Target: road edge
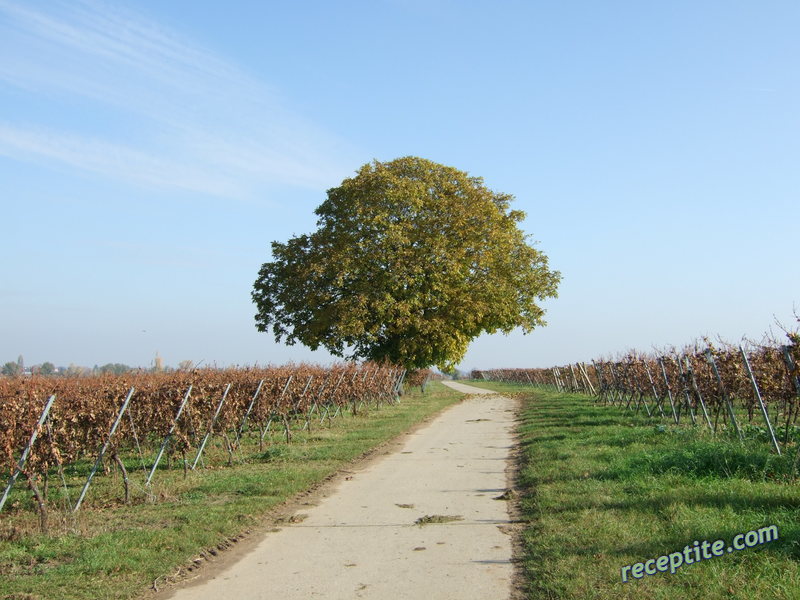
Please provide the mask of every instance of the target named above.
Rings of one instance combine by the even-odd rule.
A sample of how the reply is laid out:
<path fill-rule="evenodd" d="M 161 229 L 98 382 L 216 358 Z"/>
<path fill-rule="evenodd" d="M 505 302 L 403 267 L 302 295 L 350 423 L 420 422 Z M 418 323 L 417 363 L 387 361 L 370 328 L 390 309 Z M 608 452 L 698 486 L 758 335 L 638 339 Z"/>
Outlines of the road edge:
<path fill-rule="evenodd" d="M 462 392 L 462 396 L 446 406 L 428 415 L 410 427 L 344 464 L 338 469 L 309 487 L 270 509 L 264 514 L 260 523 L 224 540 L 216 546 L 199 550 L 197 557 L 186 562 L 171 575 L 158 577 L 133 600 L 168 600 L 180 589 L 201 584 L 226 569 L 253 550 L 268 534 L 278 531 L 281 525 L 290 522 L 294 515 L 316 504 L 323 498 L 335 492 L 336 488 L 356 469 L 364 468 L 403 446 L 405 436 L 410 435 L 437 418 L 443 413 L 473 396 Z"/>

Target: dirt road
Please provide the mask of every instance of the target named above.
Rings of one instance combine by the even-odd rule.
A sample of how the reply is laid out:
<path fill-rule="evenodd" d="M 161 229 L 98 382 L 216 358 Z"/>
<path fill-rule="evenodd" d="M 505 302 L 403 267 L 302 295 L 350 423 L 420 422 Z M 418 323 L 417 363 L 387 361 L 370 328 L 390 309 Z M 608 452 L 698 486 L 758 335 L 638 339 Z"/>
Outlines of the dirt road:
<path fill-rule="evenodd" d="M 173 600 L 265 599 L 306 600 L 310 598 L 349 599 L 503 600 L 510 596 L 512 573 L 512 550 L 506 501 L 494 499 L 507 489 L 506 470 L 512 439 L 514 401 L 474 387 L 448 382 L 451 387 L 469 393 L 480 394 L 452 407 L 426 425 L 407 435 L 402 449 L 355 470 L 329 496 L 297 517 L 297 522 L 265 536 L 254 549 L 229 568 L 200 583 L 175 592 Z"/>

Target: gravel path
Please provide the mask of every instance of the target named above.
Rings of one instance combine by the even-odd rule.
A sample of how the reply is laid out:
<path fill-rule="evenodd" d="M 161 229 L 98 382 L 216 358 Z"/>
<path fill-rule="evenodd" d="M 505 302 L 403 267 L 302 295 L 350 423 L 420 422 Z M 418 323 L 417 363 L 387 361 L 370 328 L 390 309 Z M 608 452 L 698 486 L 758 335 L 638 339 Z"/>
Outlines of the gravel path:
<path fill-rule="evenodd" d="M 487 391 L 454 382 L 445 382 L 454 389 L 475 395 L 446 410 L 430 423 L 407 435 L 401 449 L 356 469 L 331 494 L 281 530 L 268 534 L 235 564 L 200 583 L 178 590 L 171 597 L 177 600 L 261 599 L 306 600 L 311 598 L 348 599 L 504 600 L 510 596 L 513 569 L 507 502 L 495 499 L 507 489 L 506 468 L 511 447 L 514 416 L 514 401 Z M 429 524 L 414 524 L 421 519 Z"/>

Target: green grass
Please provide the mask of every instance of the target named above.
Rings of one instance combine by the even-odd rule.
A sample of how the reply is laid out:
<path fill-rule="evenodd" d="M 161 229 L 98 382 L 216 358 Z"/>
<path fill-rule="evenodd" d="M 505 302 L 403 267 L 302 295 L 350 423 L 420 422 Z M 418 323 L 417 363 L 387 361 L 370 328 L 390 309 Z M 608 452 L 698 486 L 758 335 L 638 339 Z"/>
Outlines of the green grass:
<path fill-rule="evenodd" d="M 700 427 L 666 425 L 611 406 L 595 405 L 589 397 L 546 391 L 532 391 L 528 386 L 475 382 L 475 386 L 525 394 L 520 432 L 523 455 L 520 479 L 523 517 L 529 522 L 523 538 L 527 594 L 529 598 L 568 599 L 800 599 L 800 484 L 790 478 L 793 455 L 779 457 L 771 453 L 769 445 L 755 439 L 744 444 L 728 439 L 714 439 Z M 768 525 L 777 525 L 781 537 L 777 541 L 681 567 L 674 575 L 667 572 L 621 582 L 621 567 L 681 550 L 696 541 L 724 539 L 727 545 L 735 535 Z"/>
<path fill-rule="evenodd" d="M 228 457 L 218 439 L 211 444 L 204 459 L 207 468 L 185 474 L 179 465 L 158 471 L 151 496 L 145 493 L 138 455 L 124 459 L 132 479 L 132 505 L 123 505 L 121 479 L 115 470 L 96 476 L 83 507 L 75 516 L 57 507 L 63 502 L 57 478 L 50 481 L 51 527 L 50 536 L 39 535 L 33 507 L 22 481 L 0 518 L 0 598 L 19 600 L 72 599 L 117 599 L 137 597 L 157 578 L 169 575 L 206 549 L 214 548 L 250 528 L 263 523 L 267 511 L 307 489 L 381 443 L 395 437 L 428 416 L 457 401 L 464 396 L 435 382 L 424 397 L 415 391 L 405 395 L 399 405 L 385 406 L 356 417 L 348 415 L 335 419 L 331 426 L 314 424 L 311 432 L 295 432 L 291 445 L 283 442 L 279 431 L 262 451 L 254 437 L 247 437 L 233 467 L 224 466 Z M 89 465 L 77 465 L 67 471 L 69 495 L 75 501 Z"/>

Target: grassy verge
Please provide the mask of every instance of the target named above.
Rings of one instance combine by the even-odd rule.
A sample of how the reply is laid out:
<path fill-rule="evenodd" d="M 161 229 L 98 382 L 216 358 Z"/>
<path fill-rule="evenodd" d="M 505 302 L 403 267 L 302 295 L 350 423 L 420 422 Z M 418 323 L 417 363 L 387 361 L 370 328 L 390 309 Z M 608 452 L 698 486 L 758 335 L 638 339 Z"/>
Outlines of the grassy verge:
<path fill-rule="evenodd" d="M 476 382 L 477 386 L 508 392 L 526 390 L 520 434 L 523 447 L 522 509 L 529 522 L 524 538 L 527 591 L 530 598 L 665 599 L 800 599 L 800 483 L 789 478 L 793 456 L 777 457 L 765 443 L 714 440 L 700 428 L 667 426 L 610 406 L 595 405 L 588 397 L 545 391 L 530 392 L 530 387 Z M 777 541 L 681 566 L 675 574 L 663 572 L 622 583 L 621 567 L 676 552 L 697 541 L 724 539 L 726 548 L 736 535 L 776 524 L 780 536 Z"/>
<path fill-rule="evenodd" d="M 0 598 L 17 600 L 131 598 L 143 593 L 155 579 L 172 573 L 205 549 L 213 548 L 261 522 L 268 511 L 296 494 L 307 489 L 381 443 L 392 438 L 463 396 L 435 382 L 424 397 L 415 391 L 404 396 L 400 405 L 385 406 L 356 417 L 343 416 L 322 427 L 315 425 L 310 432 L 295 432 L 291 445 L 284 443 L 279 434 L 261 450 L 255 437 L 246 437 L 234 467 L 224 467 L 228 455 L 217 439 L 204 457 L 206 468 L 185 475 L 179 466 L 158 472 L 151 496 L 144 493 L 142 469 L 136 470 L 138 457 L 128 457 L 125 462 L 133 481 L 132 505 L 121 504 L 121 480 L 116 473 L 96 477 L 83 508 L 76 514 L 51 509 L 51 532 L 47 537 L 38 534 L 29 498 L 22 489 L 14 492 L 12 508 L 0 515 Z M 79 465 L 66 474 L 73 501 L 84 478 L 87 465 Z M 57 506 L 60 490 L 52 483 L 52 503 Z"/>

